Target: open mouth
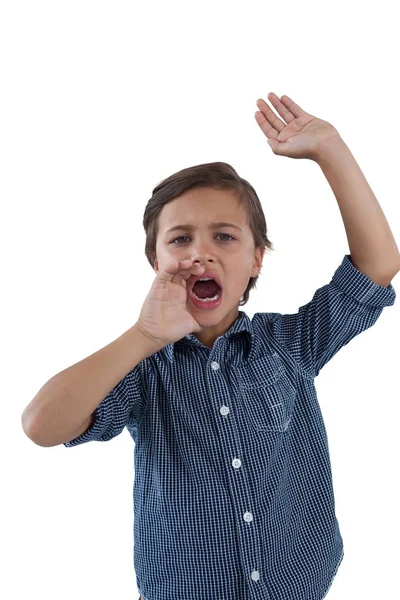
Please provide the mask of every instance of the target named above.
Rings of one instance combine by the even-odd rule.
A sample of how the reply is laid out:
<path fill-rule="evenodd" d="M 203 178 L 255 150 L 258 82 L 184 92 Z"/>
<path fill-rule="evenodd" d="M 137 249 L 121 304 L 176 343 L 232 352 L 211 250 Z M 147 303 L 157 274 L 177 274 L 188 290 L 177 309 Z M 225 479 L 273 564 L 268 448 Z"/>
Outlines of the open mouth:
<path fill-rule="evenodd" d="M 198 300 L 202 301 L 209 302 L 217 300 L 221 293 L 222 289 L 214 279 L 210 278 L 206 281 L 201 279 L 195 282 L 191 290 L 194 297 Z"/>
<path fill-rule="evenodd" d="M 205 310 L 211 310 L 216 308 L 222 303 L 222 289 L 214 280 L 205 282 L 196 281 L 193 287 L 189 291 L 189 297 L 191 301 L 197 308 Z"/>

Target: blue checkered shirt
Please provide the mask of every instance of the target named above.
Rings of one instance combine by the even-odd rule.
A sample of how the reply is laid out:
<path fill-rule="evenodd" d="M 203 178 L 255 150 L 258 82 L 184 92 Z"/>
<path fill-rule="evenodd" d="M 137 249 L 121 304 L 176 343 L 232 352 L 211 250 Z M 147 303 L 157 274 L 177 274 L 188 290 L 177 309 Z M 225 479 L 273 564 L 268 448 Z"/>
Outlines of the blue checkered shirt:
<path fill-rule="evenodd" d="M 92 441 L 109 441 L 127 428 L 134 441 L 134 548 L 133 559 L 138 589 L 145 600 L 321 600 L 327 594 L 343 558 L 343 542 L 335 512 L 335 503 L 327 435 L 313 381 L 324 365 L 354 337 L 374 325 L 385 306 L 394 305 L 396 294 L 391 284 L 387 288 L 375 283 L 353 266 L 350 255 L 346 255 L 329 283 L 317 289 L 310 301 L 293 314 L 256 313 L 251 320 L 243 311 L 226 333 L 217 338 L 212 348 L 204 346 L 191 334 L 165 347 L 141 362 L 114 387 L 96 409 L 94 425 L 74 440 L 64 443 L 67 448 Z"/>

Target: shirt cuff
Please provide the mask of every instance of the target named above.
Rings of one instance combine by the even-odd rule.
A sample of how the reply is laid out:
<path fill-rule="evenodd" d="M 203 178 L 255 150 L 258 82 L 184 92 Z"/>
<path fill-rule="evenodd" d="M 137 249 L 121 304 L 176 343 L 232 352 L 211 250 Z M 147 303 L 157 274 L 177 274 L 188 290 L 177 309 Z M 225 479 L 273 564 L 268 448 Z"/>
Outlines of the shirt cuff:
<path fill-rule="evenodd" d="M 336 270 L 332 278 L 332 282 L 346 294 L 363 304 L 375 307 L 381 307 L 390 306 L 394 304 L 396 298 L 396 294 L 395 290 L 391 284 L 387 287 L 381 285 L 374 282 L 368 277 L 357 269 L 352 262 L 349 254 L 346 254 L 341 264 Z"/>
<path fill-rule="evenodd" d="M 104 441 L 103 437 L 105 433 L 111 425 L 113 420 L 113 398 L 110 392 L 104 399 L 96 409 L 94 413 L 94 422 L 92 426 L 76 438 L 62 444 L 66 447 L 72 447 L 84 443 L 92 441 Z"/>

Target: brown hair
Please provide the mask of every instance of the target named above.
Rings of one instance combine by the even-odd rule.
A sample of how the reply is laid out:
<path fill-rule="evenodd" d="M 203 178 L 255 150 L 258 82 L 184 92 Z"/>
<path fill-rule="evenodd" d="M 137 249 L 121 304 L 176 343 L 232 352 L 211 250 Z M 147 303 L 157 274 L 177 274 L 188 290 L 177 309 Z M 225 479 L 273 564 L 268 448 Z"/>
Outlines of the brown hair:
<path fill-rule="evenodd" d="M 156 244 L 158 232 L 158 218 L 164 205 L 176 198 L 188 190 L 193 188 L 206 187 L 221 190 L 230 190 L 243 205 L 248 215 L 248 224 L 252 231 L 255 244 L 255 248 L 263 247 L 268 251 L 275 251 L 272 242 L 268 239 L 266 222 L 263 210 L 257 194 L 248 181 L 240 177 L 233 167 L 223 162 L 213 162 L 185 168 L 161 181 L 153 190 L 152 195 L 147 204 L 144 212 L 143 225 L 146 234 L 145 253 L 153 269 L 156 256 Z M 250 290 L 256 286 L 258 275 L 250 280 L 238 306 L 244 306 L 248 301 Z"/>

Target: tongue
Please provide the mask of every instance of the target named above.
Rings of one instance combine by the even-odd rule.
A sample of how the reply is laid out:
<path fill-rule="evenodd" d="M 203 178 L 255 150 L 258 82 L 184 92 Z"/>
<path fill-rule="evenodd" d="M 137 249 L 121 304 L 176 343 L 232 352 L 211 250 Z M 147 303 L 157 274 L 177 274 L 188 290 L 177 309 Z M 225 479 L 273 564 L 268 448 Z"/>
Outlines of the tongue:
<path fill-rule="evenodd" d="M 208 281 L 198 281 L 194 284 L 193 291 L 198 297 L 202 299 L 214 297 L 220 289 L 219 285 L 213 280 Z"/>

